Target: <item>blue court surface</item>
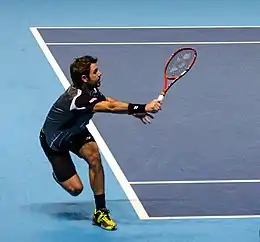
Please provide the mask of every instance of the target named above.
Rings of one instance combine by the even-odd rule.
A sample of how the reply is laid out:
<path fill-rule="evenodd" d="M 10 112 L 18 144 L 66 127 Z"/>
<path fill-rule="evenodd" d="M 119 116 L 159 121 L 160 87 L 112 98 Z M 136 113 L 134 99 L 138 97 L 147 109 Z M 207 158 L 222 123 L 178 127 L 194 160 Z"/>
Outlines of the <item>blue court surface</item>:
<path fill-rule="evenodd" d="M 2 133 L 0 175 L 2 190 L 0 197 L 0 242 L 24 241 L 29 242 L 111 241 L 148 242 L 259 242 L 260 219 L 260 116 L 259 111 L 260 97 L 259 93 L 260 27 L 257 10 L 260 6 L 252 1 L 250 7 L 242 1 L 239 7 L 229 2 L 223 10 L 221 3 L 209 4 L 196 3 L 184 15 L 178 10 L 174 19 L 169 17 L 171 8 L 183 9 L 180 3 L 174 4 L 164 0 L 148 5 L 141 1 L 136 10 L 134 3 L 116 4 L 105 2 L 73 4 L 66 1 L 62 4 L 27 0 L 26 4 L 5 2 L 1 11 L 1 28 L 9 30 L 1 38 L 2 65 L 4 63 L 2 86 Z M 78 172 L 85 185 L 85 191 L 78 197 L 71 197 L 52 181 L 50 166 L 40 148 L 38 138 L 40 128 L 53 101 L 70 85 L 69 66 L 74 58 L 84 55 L 98 56 L 100 68 L 103 73 L 101 91 L 106 95 L 123 101 L 145 103 L 157 97 L 163 85 L 163 70 L 166 59 L 174 50 L 185 46 L 196 47 L 198 57 L 193 69 L 171 89 L 164 101 L 163 110 L 156 115 L 151 125 L 145 126 L 138 120 L 127 115 L 96 114 L 88 126 L 99 146 L 106 174 L 107 204 L 119 226 L 116 232 L 108 232 L 92 226 L 90 219 L 94 206 L 92 193 L 89 186 L 87 164 L 73 155 Z M 188 6 L 188 0 L 183 5 Z M 13 20 L 8 22 L 10 16 Z"/>
<path fill-rule="evenodd" d="M 172 93 L 167 95 L 163 112 L 157 115 L 154 124 L 146 128 L 127 116 L 114 117 L 96 114 L 94 121 L 103 138 L 99 134 L 95 135 L 101 140 L 100 149 L 115 175 L 119 174 L 120 184 L 130 200 L 134 200 L 133 205 L 140 218 L 172 218 L 226 216 L 259 216 L 260 203 L 259 182 L 260 165 L 258 161 L 258 148 L 260 137 L 258 119 L 258 108 L 260 83 L 256 77 L 260 52 L 260 28 L 172 28 L 167 28 L 56 28 L 33 28 L 32 31 L 46 56 L 63 83 L 69 79 L 68 67 L 74 57 L 84 54 L 99 56 L 101 68 L 104 73 L 102 89 L 106 95 L 129 101 L 140 102 L 147 102 L 159 92 L 163 79 L 162 72 L 166 58 L 177 48 L 187 45 L 196 47 L 198 54 L 198 60 L 191 72 L 183 80 L 179 81 Z M 108 151 L 108 146 L 113 156 Z"/>

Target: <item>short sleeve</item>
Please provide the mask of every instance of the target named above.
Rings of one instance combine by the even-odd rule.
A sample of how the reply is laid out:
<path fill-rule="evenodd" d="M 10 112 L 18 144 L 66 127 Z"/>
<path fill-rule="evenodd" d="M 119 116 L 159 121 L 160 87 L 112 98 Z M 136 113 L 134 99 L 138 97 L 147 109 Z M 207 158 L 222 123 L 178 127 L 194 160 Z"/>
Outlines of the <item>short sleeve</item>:
<path fill-rule="evenodd" d="M 93 108 L 96 103 L 103 101 L 107 100 L 106 99 L 104 95 L 99 95 L 91 96 L 87 93 L 85 93 L 75 97 L 74 100 L 72 100 L 71 108 L 69 109 L 74 110 L 79 110 L 92 111 Z"/>

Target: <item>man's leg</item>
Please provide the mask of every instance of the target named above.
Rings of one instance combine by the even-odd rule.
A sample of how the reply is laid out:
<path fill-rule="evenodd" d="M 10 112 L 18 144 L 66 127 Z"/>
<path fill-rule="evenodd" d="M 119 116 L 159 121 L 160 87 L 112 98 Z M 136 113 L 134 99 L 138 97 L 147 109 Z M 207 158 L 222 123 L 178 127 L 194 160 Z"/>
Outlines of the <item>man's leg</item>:
<path fill-rule="evenodd" d="M 80 155 L 86 160 L 89 165 L 89 178 L 91 187 L 94 194 L 95 199 L 96 209 L 101 209 L 106 208 L 105 197 L 105 187 L 104 170 L 101 162 L 101 158 L 99 152 L 97 144 L 94 142 L 91 142 L 84 144 L 80 150 L 79 151 Z"/>
<path fill-rule="evenodd" d="M 82 147 L 79 151 L 80 155 L 88 162 L 89 166 L 89 177 L 92 190 L 94 194 L 95 203 L 96 207 L 92 221 L 93 221 L 93 224 L 97 225 L 105 229 L 110 230 L 115 230 L 117 225 L 111 218 L 109 214 L 109 210 L 107 210 L 106 206 L 105 197 L 105 193 L 104 170 L 101 162 L 101 158 L 99 152 L 96 142 L 88 142 L 82 146 Z"/>
<path fill-rule="evenodd" d="M 66 191 L 71 195 L 74 196 L 78 196 L 83 190 L 83 185 L 79 176 L 76 174 L 69 178 L 64 180 L 59 179 L 57 175 L 57 173 L 53 172 L 53 177 L 56 182 Z"/>
<path fill-rule="evenodd" d="M 84 159 L 88 163 L 89 167 L 89 175 L 90 185 L 93 192 L 96 208 L 94 212 L 93 220 L 93 224 L 97 225 L 105 229 L 110 230 L 115 230 L 117 225 L 114 221 L 110 218 L 109 211 L 106 207 L 105 192 L 105 187 L 104 170 L 102 165 L 101 158 L 98 147 L 94 139 L 87 129 L 84 133 L 77 135 L 72 139 L 71 144 L 71 151 L 78 155 L 79 157 Z"/>
<path fill-rule="evenodd" d="M 73 196 L 77 196 L 81 193 L 83 189 L 83 185 L 77 173 L 69 152 L 59 152 L 52 149 L 48 146 L 44 133 L 41 130 L 40 137 L 40 142 L 41 146 L 51 165 L 53 170 L 53 177 L 58 184 L 70 194 Z"/>

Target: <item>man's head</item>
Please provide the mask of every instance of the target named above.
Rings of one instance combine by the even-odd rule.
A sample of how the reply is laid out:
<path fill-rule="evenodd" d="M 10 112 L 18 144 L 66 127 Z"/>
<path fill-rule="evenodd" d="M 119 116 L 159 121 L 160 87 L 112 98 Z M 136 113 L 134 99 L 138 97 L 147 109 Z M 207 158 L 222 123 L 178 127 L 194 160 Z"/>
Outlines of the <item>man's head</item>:
<path fill-rule="evenodd" d="M 86 83 L 90 85 L 91 86 L 96 87 L 100 86 L 100 81 L 102 74 L 99 70 L 97 64 L 97 58 L 95 58 L 91 56 L 81 56 L 83 57 L 76 58 L 72 64 L 70 66 L 70 73 L 73 84 L 78 88 L 81 88 L 84 83 Z"/>

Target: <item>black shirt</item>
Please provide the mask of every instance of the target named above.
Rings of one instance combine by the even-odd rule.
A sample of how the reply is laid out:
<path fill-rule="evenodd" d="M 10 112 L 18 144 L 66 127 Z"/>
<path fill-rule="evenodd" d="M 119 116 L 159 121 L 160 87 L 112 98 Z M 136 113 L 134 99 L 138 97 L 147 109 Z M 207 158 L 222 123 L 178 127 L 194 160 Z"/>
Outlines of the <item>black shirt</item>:
<path fill-rule="evenodd" d="M 75 87 L 71 86 L 58 98 L 52 106 L 47 116 L 43 126 L 44 132 L 46 136 L 47 142 L 51 148 L 58 149 L 61 144 L 64 140 L 68 140 L 71 136 L 77 134 L 86 129 L 86 125 L 87 125 L 94 114 L 92 110 L 95 104 L 101 101 L 105 101 L 106 97 L 100 92 L 98 88 L 91 88 L 86 85 L 82 90 Z"/>

